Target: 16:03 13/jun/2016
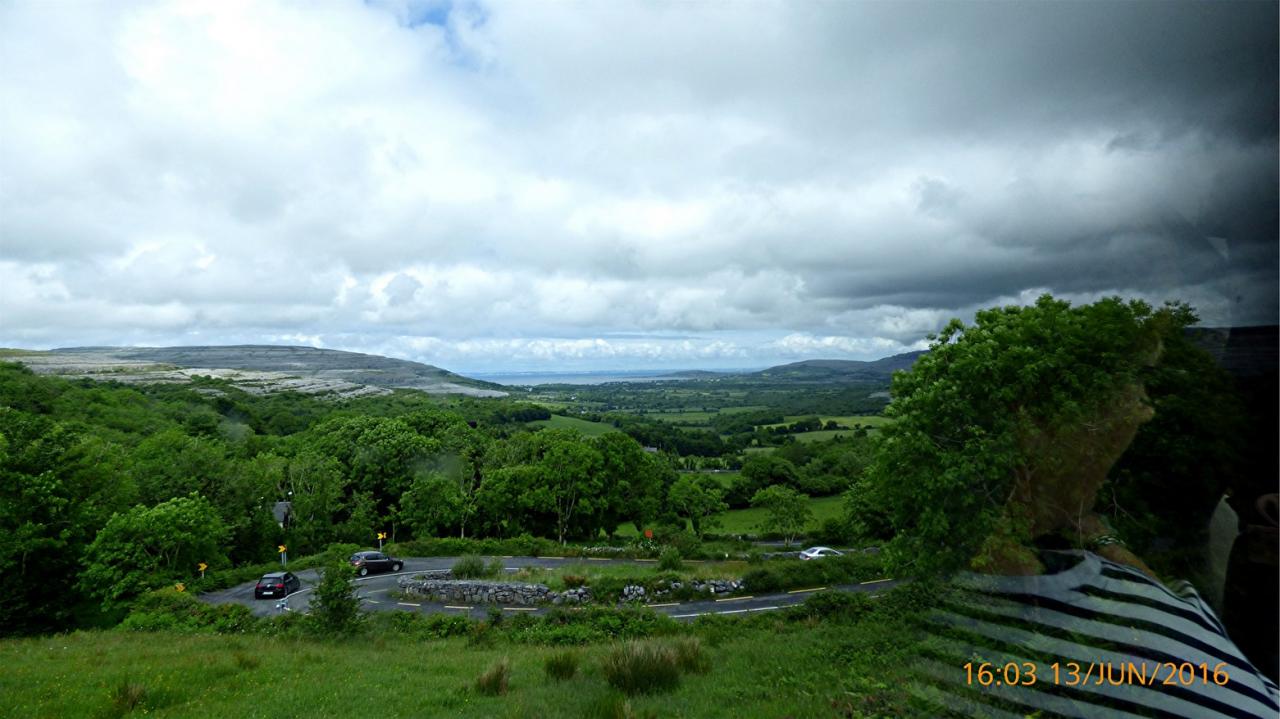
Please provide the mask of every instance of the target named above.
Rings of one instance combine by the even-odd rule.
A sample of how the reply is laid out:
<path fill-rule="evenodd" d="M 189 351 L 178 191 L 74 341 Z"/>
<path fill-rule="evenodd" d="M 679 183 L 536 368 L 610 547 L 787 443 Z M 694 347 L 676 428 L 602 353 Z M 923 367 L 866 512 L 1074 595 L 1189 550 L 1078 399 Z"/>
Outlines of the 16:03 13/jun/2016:
<path fill-rule="evenodd" d="M 1210 667 L 1207 663 L 1144 662 L 1055 662 L 1051 664 L 1038 664 L 1034 662 L 979 663 L 969 662 L 964 665 L 967 685 L 992 686 L 1032 686 L 1043 681 L 1064 686 L 1098 685 L 1109 684 L 1117 686 L 1127 684 L 1146 686 L 1190 686 L 1197 683 L 1225 685 L 1230 681 L 1225 662 Z"/>

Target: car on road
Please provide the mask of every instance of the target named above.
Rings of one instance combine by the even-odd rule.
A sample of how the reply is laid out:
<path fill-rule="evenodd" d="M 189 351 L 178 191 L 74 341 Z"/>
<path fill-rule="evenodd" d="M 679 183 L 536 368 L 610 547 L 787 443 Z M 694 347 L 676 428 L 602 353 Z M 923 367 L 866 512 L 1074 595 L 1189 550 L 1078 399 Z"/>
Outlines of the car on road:
<path fill-rule="evenodd" d="M 799 559 L 804 560 L 811 560 L 832 557 L 843 556 L 843 552 L 827 547 L 812 547 L 803 551 L 799 555 Z"/>
<path fill-rule="evenodd" d="M 361 578 L 372 573 L 385 572 L 399 572 L 403 567 L 402 561 L 377 551 L 361 551 L 350 556 L 350 563 L 356 568 L 356 572 Z"/>
<path fill-rule="evenodd" d="M 277 597 L 282 598 L 301 589 L 301 581 L 290 572 L 275 572 L 266 574 L 260 579 L 255 587 L 254 594 L 255 599 L 272 598 Z"/>

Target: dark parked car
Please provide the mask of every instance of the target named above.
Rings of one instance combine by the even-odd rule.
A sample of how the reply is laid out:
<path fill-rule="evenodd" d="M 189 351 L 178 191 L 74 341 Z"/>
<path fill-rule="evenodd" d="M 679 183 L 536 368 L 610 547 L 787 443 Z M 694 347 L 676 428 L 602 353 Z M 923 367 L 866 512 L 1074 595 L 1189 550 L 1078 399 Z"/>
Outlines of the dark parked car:
<path fill-rule="evenodd" d="M 372 573 L 385 572 L 399 572 L 403 566 L 402 561 L 377 551 L 364 551 L 351 555 L 350 560 L 351 564 L 355 567 L 358 575 L 362 577 Z"/>
<path fill-rule="evenodd" d="M 302 588 L 300 580 L 290 572 L 277 572 L 264 575 L 258 582 L 255 588 L 254 595 L 256 599 L 278 597 L 282 598 Z"/>

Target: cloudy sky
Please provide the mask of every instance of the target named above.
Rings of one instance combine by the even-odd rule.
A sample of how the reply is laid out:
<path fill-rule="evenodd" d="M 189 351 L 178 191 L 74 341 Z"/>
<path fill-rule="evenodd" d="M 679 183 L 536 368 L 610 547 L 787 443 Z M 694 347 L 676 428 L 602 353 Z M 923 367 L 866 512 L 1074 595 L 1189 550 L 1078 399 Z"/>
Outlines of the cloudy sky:
<path fill-rule="evenodd" d="M 756 367 L 803 358 L 875 358 L 913 348 L 948 319 L 989 305 L 1028 301 L 1045 291 L 1083 302 L 1107 294 L 1190 301 L 1210 326 L 1277 321 L 1277 5 L 1273 3 L 784 3 L 296 1 L 143 3 L 19 0 L 0 4 L 0 347 L 284 343 L 376 352 L 460 370 L 698 367 Z"/>

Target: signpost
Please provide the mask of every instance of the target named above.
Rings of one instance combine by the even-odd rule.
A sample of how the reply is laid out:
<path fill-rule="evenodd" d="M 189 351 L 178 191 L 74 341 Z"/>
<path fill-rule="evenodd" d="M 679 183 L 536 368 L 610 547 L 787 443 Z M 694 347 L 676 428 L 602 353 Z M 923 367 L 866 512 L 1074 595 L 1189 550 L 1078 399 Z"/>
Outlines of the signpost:
<path fill-rule="evenodd" d="M 202 580 L 205 576 L 205 571 L 208 565 L 203 562 L 198 563 L 198 569 Z"/>
<path fill-rule="evenodd" d="M 175 585 L 175 589 L 179 592 L 184 592 L 185 590 L 185 585 L 182 583 L 178 583 Z"/>
<path fill-rule="evenodd" d="M 278 545 L 278 552 L 281 557 L 281 563 L 283 567 L 286 564 L 287 560 L 287 547 L 284 545 Z"/>
<path fill-rule="evenodd" d="M 376 536 L 379 543 L 379 551 L 383 550 L 383 542 L 386 538 L 386 532 L 378 532 Z"/>

